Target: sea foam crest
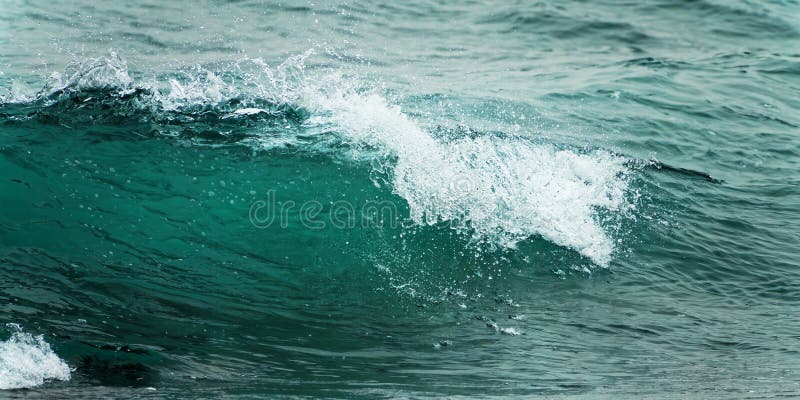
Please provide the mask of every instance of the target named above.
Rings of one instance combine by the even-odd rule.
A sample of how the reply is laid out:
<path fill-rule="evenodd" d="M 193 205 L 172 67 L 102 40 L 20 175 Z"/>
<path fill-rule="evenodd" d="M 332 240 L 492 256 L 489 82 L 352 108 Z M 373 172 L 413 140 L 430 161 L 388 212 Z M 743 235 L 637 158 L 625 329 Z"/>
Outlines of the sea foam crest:
<path fill-rule="evenodd" d="M 602 150 L 582 154 L 520 139 L 487 136 L 465 137 L 446 142 L 438 140 L 377 93 L 360 93 L 335 78 L 324 90 L 317 90 L 306 98 L 307 106 L 317 113 L 307 123 L 334 125 L 354 143 L 381 149 L 396 160 L 392 173 L 394 191 L 408 202 L 412 219 L 419 224 L 431 224 L 443 221 L 461 221 L 460 229 L 471 232 L 476 240 L 512 248 L 521 240 L 538 234 L 551 242 L 574 249 L 600 266 L 605 266 L 610 262 L 614 248 L 614 241 L 604 230 L 598 215 L 598 210 L 619 211 L 626 207 L 625 195 L 627 188 L 625 160 Z"/>
<path fill-rule="evenodd" d="M 69 366 L 54 353 L 50 346 L 41 335 L 34 336 L 28 333 L 23 332 L 17 324 L 6 324 L 13 332 L 11 336 L 7 341 L 0 341 L 0 389 L 30 388 L 41 385 L 48 380 L 60 380 L 65 381 L 70 379 L 71 373 Z"/>

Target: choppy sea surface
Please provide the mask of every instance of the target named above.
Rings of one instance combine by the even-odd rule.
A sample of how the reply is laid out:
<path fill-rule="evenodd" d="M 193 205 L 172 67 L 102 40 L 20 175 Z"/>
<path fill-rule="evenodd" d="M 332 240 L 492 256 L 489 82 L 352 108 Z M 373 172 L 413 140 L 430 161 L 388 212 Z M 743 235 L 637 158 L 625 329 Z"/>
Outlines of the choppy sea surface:
<path fill-rule="evenodd" d="M 253 0 L 180 2 L 36 1 L 0 0 L 0 398 L 432 398 L 436 397 L 659 398 L 800 398 L 800 2 L 760 1 L 532 2 L 528 1 L 274 2 Z"/>

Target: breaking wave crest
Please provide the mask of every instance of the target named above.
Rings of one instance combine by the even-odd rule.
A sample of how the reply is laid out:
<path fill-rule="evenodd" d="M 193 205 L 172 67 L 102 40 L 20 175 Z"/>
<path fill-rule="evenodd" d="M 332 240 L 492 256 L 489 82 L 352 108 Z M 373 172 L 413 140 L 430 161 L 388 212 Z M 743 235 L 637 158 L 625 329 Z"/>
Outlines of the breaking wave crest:
<path fill-rule="evenodd" d="M 519 241 L 538 234 L 556 244 L 572 248 L 599 265 L 607 265 L 614 250 L 613 241 L 601 226 L 597 210 L 620 211 L 626 207 L 627 180 L 624 159 L 604 151 L 579 152 L 559 149 L 550 144 L 538 144 L 519 138 L 504 138 L 488 135 L 459 138 L 447 141 L 438 140 L 378 94 L 366 95 L 342 90 L 315 98 L 314 115 L 308 124 L 327 124 L 340 130 L 357 146 L 368 146 L 380 149 L 395 160 L 390 173 L 393 190 L 408 202 L 412 219 L 419 224 L 433 224 L 443 221 L 462 221 L 460 228 L 470 231 L 477 241 L 511 248 Z"/>

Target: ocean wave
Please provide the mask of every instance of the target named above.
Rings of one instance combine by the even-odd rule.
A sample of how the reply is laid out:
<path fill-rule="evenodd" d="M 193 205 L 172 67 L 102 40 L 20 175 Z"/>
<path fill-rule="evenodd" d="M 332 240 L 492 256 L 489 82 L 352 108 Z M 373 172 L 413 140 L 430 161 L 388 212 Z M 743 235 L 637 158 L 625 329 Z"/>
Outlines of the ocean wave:
<path fill-rule="evenodd" d="M 7 324 L 6 327 L 12 331 L 11 337 L 5 341 L 0 341 L 0 389 L 9 389 L 28 388 L 41 385 L 50 380 L 57 380 L 66 381 L 71 379 L 71 369 L 51 348 L 42 335 L 35 336 L 25 332 L 17 324 Z"/>
<path fill-rule="evenodd" d="M 411 220 L 421 226 L 447 222 L 476 242 L 491 247 L 513 248 L 520 241 L 536 236 L 572 249 L 598 265 L 608 266 L 616 245 L 611 231 L 619 218 L 634 208 L 628 196 L 628 170 L 625 158 L 599 149 L 579 149 L 536 142 L 522 136 L 494 135 L 473 132 L 469 135 L 442 135 L 427 130 L 384 97 L 378 89 L 340 71 L 318 71 L 307 75 L 304 61 L 313 53 L 306 52 L 272 68 L 258 59 L 239 62 L 228 71 L 216 72 L 198 67 L 187 78 L 168 78 L 169 89 L 159 88 L 164 82 L 147 85 L 135 84 L 125 64 L 116 54 L 70 66 L 66 75 L 54 75 L 33 101 L 15 107 L 35 106 L 32 112 L 13 112 L 14 102 L 0 108 L 0 112 L 26 118 L 37 118 L 61 125 L 130 122 L 141 123 L 138 129 L 197 140 L 227 140 L 261 149 L 290 146 L 322 148 L 333 138 L 339 152 L 344 142 L 346 156 L 357 162 L 369 162 L 409 206 Z M 133 131 L 137 125 L 125 123 Z"/>

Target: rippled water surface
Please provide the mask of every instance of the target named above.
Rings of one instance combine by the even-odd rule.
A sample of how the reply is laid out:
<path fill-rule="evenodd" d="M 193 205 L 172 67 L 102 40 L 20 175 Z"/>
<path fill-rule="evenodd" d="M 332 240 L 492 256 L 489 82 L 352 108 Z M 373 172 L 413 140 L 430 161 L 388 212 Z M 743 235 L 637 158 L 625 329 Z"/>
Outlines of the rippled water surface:
<path fill-rule="evenodd" d="M 0 1 L 0 398 L 261 398 L 288 397 L 383 398 L 471 397 L 658 398 L 763 398 L 800 396 L 800 5 L 797 1 L 499 2 L 158 2 Z"/>

